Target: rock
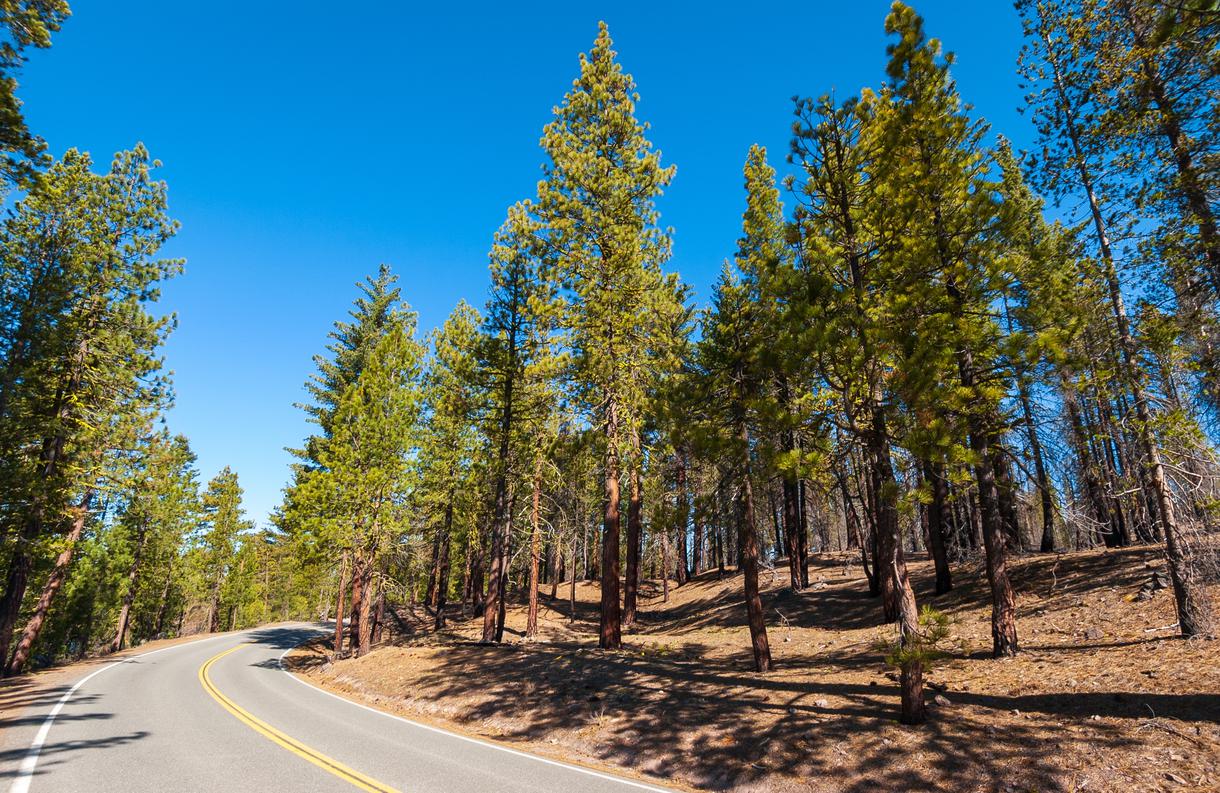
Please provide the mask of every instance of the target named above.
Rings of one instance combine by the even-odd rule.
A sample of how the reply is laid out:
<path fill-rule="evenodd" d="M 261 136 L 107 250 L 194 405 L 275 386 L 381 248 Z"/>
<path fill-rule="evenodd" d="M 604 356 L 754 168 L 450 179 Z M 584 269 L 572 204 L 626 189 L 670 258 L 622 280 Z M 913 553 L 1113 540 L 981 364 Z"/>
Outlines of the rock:
<path fill-rule="evenodd" d="M 933 699 L 933 702 L 937 705 L 943 707 L 950 705 L 951 703 L 949 699 L 940 694 L 936 694 Z"/>

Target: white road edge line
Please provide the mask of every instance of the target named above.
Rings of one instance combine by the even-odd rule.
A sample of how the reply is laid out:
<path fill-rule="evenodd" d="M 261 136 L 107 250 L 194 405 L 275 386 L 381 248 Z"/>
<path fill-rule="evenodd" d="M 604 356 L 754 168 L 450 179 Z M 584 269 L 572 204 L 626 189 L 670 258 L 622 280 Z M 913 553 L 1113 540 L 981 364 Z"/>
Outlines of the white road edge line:
<path fill-rule="evenodd" d="M 488 748 L 533 760 L 539 762 L 579 772 L 591 776 L 619 783 L 655 793 L 675 793 L 674 789 L 660 788 L 625 778 L 599 772 L 576 765 L 553 760 L 461 734 L 418 722 L 359 703 L 318 687 L 286 669 L 282 662 L 284 657 L 300 644 L 285 650 L 277 660 L 277 665 L 288 677 L 309 688 L 353 706 L 423 729 L 479 745 Z"/>
<path fill-rule="evenodd" d="M 226 637 L 232 638 L 233 634 L 226 634 L 186 642 L 133 656 L 109 663 L 89 674 L 77 682 L 59 699 L 42 724 L 21 764 L 9 789 L 9 793 L 27 793 L 43 746 L 55 719 L 76 691 L 83 685 L 96 676 L 109 669 L 135 660 L 167 651 Z"/>

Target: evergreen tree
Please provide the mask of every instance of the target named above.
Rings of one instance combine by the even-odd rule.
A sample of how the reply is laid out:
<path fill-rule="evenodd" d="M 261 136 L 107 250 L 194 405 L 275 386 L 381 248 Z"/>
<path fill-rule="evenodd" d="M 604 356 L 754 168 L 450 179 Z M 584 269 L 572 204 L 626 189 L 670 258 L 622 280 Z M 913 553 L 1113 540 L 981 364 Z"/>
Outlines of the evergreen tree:
<path fill-rule="evenodd" d="M 206 631 L 213 632 L 220 630 L 222 623 L 222 591 L 236 559 L 240 541 L 240 535 L 253 529 L 254 524 L 246 519 L 242 504 L 243 493 L 236 474 L 226 465 L 208 484 L 202 498 L 202 519 L 198 541 L 200 571 L 206 587 L 205 595 L 207 607 Z M 235 627 L 226 621 L 229 629 Z"/>
<path fill-rule="evenodd" d="M 11 507 L 0 516 L 14 539 L 7 549 L 7 578 L 0 604 L 0 658 L 6 658 L 39 543 L 62 528 L 69 539 L 57 558 L 56 573 L 47 583 L 22 638 L 23 655 L 36 637 L 59 587 L 97 491 L 97 478 L 111 449 L 124 448 L 146 414 L 168 402 L 169 387 L 157 351 L 173 324 L 173 318 L 153 316 L 148 309 L 159 297 L 159 283 L 182 269 L 180 261 L 157 259 L 158 251 L 178 227 L 166 214 L 166 187 L 151 176 L 157 165 L 142 146 L 117 154 L 108 174 L 93 174 L 89 157 L 71 150 L 14 209 L 0 236 L 0 286 L 3 336 L 0 345 L 0 485 Z"/>
<path fill-rule="evenodd" d="M 542 146 L 549 159 L 539 186 L 538 209 L 548 251 L 569 294 L 564 323 L 574 353 L 577 388 L 604 440 L 604 499 L 600 646 L 608 650 L 621 646 L 620 559 L 620 479 L 624 455 L 629 453 L 644 396 L 640 371 L 646 364 L 643 312 L 655 269 L 669 256 L 669 235 L 658 228 L 654 201 L 673 177 L 673 167 L 665 168 L 646 137 L 647 126 L 635 118 L 635 83 L 616 61 L 606 24 L 602 23 L 592 50 L 580 60 L 580 74 L 543 133 Z"/>
<path fill-rule="evenodd" d="M 445 611 L 450 589 L 452 546 L 456 538 L 455 531 L 470 508 L 472 500 L 477 502 L 475 468 L 478 438 L 476 419 L 480 390 L 476 379 L 478 335 L 481 318 L 473 308 L 462 301 L 432 338 L 432 353 L 423 386 L 424 417 L 418 458 L 420 470 L 419 493 L 416 503 L 432 527 L 433 541 L 432 567 L 425 602 L 434 609 L 434 627 L 438 630 L 445 626 Z"/>
<path fill-rule="evenodd" d="M 59 31 L 70 12 L 66 0 L 11 0 L 0 5 L 0 178 L 9 183 L 27 184 L 45 159 L 45 142 L 29 130 L 22 112 L 22 102 L 16 97 L 16 74 L 26 59 L 27 48 L 44 49 L 50 47 L 52 34 Z"/>
<path fill-rule="evenodd" d="M 523 453 L 549 415 L 552 396 L 549 380 L 556 375 L 551 348 L 556 305 L 555 292 L 549 269 L 540 255 L 541 242 L 535 220 L 531 216 L 529 203 L 512 206 L 491 250 L 491 291 L 482 333 L 483 341 L 480 357 L 480 376 L 488 390 L 487 436 L 494 449 L 491 465 L 493 483 L 490 561 L 487 594 L 483 602 L 483 642 L 500 642 L 503 634 L 504 597 L 510 556 L 512 505 L 511 491 L 524 463 L 533 467 L 533 454 Z"/>

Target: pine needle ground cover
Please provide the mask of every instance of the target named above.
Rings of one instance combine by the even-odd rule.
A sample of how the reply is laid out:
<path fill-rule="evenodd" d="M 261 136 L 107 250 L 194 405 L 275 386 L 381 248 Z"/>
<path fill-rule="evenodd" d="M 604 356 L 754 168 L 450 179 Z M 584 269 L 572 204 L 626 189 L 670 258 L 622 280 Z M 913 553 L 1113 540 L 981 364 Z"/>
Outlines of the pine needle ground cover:
<path fill-rule="evenodd" d="M 946 596 L 932 597 L 934 570 L 925 558 L 910 565 L 917 592 L 952 618 L 947 656 L 928 672 L 929 722 L 917 728 L 898 725 L 893 705 L 898 685 L 878 646 L 893 630 L 877 626 L 877 606 L 854 559 L 830 555 L 814 560 L 810 589 L 794 595 L 780 574 L 764 570 L 761 580 L 776 669 L 767 675 L 754 673 L 738 575 L 708 572 L 661 600 L 658 582 L 646 582 L 637 632 L 626 634 L 621 652 L 597 649 L 597 584 L 577 584 L 577 621 L 569 623 L 568 584 L 541 608 L 539 641 L 523 641 L 526 611 L 519 602 L 508 609 L 504 646 L 479 645 L 480 621 L 454 615 L 446 632 L 432 633 L 424 610 L 400 610 L 397 635 L 364 657 L 330 663 L 319 648 L 302 648 L 290 661 L 313 682 L 383 709 L 568 761 L 609 766 L 699 789 L 746 791 L 923 791 L 1220 790 L 1220 654 L 1215 641 L 1176 639 L 1172 595 L 1165 589 L 1139 600 L 1140 590 L 1164 567 L 1157 549 L 1139 548 L 1030 558 L 1013 565 L 1024 649 L 1016 658 L 992 660 L 988 593 L 980 570 L 958 577 L 964 584 Z"/>

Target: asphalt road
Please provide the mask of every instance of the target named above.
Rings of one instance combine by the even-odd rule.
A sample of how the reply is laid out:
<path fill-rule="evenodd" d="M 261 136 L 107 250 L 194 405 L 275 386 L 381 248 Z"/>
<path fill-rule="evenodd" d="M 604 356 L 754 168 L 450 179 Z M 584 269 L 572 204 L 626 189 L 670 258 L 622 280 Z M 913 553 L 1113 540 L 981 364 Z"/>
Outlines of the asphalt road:
<path fill-rule="evenodd" d="M 623 793 L 661 788 L 531 756 L 506 748 L 413 723 L 358 705 L 313 687 L 283 670 L 278 660 L 285 651 L 325 628 L 306 624 L 269 627 L 178 645 L 105 666 L 78 681 L 70 696 L 42 697 L 15 721 L 5 743 L 5 762 L 0 769 L 11 793 L 75 793 L 197 791 L 423 791 L 445 793 L 559 791 L 585 793 Z"/>

